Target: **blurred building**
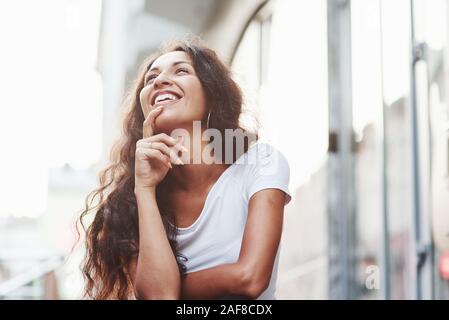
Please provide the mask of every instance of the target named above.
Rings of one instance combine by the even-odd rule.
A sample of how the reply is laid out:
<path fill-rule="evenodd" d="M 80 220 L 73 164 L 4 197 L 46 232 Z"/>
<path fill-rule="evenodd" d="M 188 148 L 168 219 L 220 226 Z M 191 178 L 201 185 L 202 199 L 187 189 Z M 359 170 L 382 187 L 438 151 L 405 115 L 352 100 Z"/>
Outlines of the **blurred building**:
<path fill-rule="evenodd" d="M 286 208 L 280 262 L 277 295 L 278 299 L 449 299 L 449 293 L 449 151 L 449 32 L 449 0 L 374 0 L 186 0 L 110 0 L 102 2 L 97 64 L 102 84 L 102 159 L 85 173 L 69 167 L 52 171 L 49 177 L 50 194 L 62 189 L 74 191 L 50 199 L 70 204 L 70 208 L 81 207 L 80 193 L 93 185 L 94 172 L 106 162 L 112 143 L 119 137 L 122 100 L 135 77 L 138 65 L 164 41 L 191 33 L 200 35 L 231 67 L 245 97 L 243 125 L 254 126 L 253 115 L 259 119 L 261 136 L 281 150 L 290 162 L 292 201 Z M 53 279 L 46 279 L 51 289 Z"/>

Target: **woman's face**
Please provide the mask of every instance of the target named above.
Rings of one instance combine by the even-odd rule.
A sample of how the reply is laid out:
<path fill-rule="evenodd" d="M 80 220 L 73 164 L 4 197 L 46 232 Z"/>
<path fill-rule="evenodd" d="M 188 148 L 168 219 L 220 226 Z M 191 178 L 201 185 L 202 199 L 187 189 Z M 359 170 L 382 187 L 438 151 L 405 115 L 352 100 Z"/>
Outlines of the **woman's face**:
<path fill-rule="evenodd" d="M 202 86 L 199 79 L 196 74 L 190 58 L 185 52 L 179 51 L 173 51 L 165 54 L 156 59 L 153 63 L 149 71 L 145 74 L 144 87 L 140 93 L 140 101 L 145 118 L 147 117 L 149 112 L 158 106 L 163 105 L 163 110 L 156 119 L 154 125 L 155 132 L 163 132 L 170 134 L 173 129 L 180 128 L 191 129 L 194 120 L 199 120 L 203 119 L 206 109 L 206 101 Z"/>

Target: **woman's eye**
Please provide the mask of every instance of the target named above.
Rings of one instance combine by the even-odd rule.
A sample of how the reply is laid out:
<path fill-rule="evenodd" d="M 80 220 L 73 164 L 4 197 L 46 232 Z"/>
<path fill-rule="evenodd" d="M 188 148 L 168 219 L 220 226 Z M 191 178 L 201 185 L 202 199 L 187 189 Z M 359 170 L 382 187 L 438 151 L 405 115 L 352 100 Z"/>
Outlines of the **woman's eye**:
<path fill-rule="evenodd" d="M 178 68 L 180 69 L 177 69 L 176 73 L 184 72 L 187 73 L 189 72 L 187 70 L 183 68 Z"/>
<path fill-rule="evenodd" d="M 145 80 L 145 85 L 146 85 L 153 81 L 156 76 L 155 74 L 151 74 L 153 75 L 149 75 Z"/>

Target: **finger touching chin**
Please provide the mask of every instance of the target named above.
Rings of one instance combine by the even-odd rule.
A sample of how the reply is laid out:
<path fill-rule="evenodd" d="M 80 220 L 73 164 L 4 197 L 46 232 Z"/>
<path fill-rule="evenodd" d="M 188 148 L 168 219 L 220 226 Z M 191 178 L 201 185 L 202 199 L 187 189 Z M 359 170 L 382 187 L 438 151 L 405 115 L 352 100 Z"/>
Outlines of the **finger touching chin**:
<path fill-rule="evenodd" d="M 164 115 L 163 111 L 158 117 L 156 117 L 153 128 L 154 128 L 155 132 L 162 133 L 170 134 L 174 129 L 176 129 L 179 123 L 175 120 L 169 115 Z"/>

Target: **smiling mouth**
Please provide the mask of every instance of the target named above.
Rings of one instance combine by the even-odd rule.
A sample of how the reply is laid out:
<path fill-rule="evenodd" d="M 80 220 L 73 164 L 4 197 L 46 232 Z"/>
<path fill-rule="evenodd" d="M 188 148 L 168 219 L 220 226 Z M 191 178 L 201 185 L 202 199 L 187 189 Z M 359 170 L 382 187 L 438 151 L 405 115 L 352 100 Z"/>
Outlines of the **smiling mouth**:
<path fill-rule="evenodd" d="M 183 97 L 173 93 L 161 93 L 156 96 L 152 102 L 153 107 L 155 107 L 161 105 L 169 105 L 177 102 L 183 98 Z"/>
<path fill-rule="evenodd" d="M 172 100 L 165 100 L 158 102 L 157 102 L 152 106 L 155 107 L 162 105 L 169 105 L 174 104 L 180 101 L 183 98 L 178 98 L 180 99 Z"/>

